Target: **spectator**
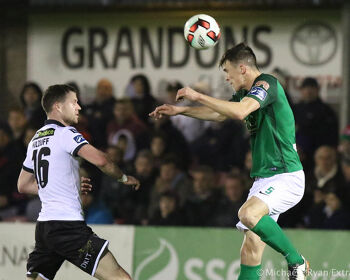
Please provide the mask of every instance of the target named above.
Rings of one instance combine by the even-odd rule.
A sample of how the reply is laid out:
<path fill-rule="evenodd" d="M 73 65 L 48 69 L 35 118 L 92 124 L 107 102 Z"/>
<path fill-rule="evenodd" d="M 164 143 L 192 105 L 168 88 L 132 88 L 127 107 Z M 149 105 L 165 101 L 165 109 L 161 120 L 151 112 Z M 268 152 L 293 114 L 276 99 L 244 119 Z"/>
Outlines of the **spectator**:
<path fill-rule="evenodd" d="M 217 217 L 219 211 L 220 205 L 219 203 L 223 198 L 221 190 L 216 187 L 215 177 L 214 174 L 213 169 L 208 166 L 199 166 L 192 170 L 191 174 L 193 178 L 193 195 L 188 198 L 184 207 L 186 219 L 187 224 L 191 226 L 212 226 L 216 224 Z"/>
<path fill-rule="evenodd" d="M 159 204 L 159 209 L 157 209 L 154 215 L 150 220 L 149 225 L 165 226 L 177 226 L 184 225 L 184 220 L 183 215 L 179 208 L 178 202 L 178 198 L 176 193 L 170 191 L 166 191 L 160 195 Z"/>
<path fill-rule="evenodd" d="M 168 140 L 165 134 L 160 132 L 153 134 L 150 144 L 150 148 L 154 161 L 156 167 L 159 168 L 162 162 L 168 151 Z"/>
<path fill-rule="evenodd" d="M 122 150 L 123 154 L 123 160 L 127 163 L 131 163 L 134 158 L 136 154 L 136 145 L 134 137 L 130 131 L 126 129 L 121 129 L 115 133 L 111 141 L 112 145 L 114 145 Z"/>
<path fill-rule="evenodd" d="M 150 203 L 148 210 L 148 216 L 153 217 L 154 213 L 157 208 L 159 204 L 160 194 L 166 191 L 172 191 L 178 194 L 179 199 L 179 203 L 180 207 L 182 207 L 192 191 L 191 185 L 189 180 L 185 173 L 180 170 L 178 164 L 178 159 L 175 157 L 170 155 L 164 158 L 160 166 L 159 174 L 153 187 L 151 192 Z"/>
<path fill-rule="evenodd" d="M 87 224 L 113 224 L 114 220 L 112 215 L 110 211 L 101 201 L 97 201 L 95 198 L 95 194 L 92 192 L 90 192 L 82 196 L 82 204 L 84 211 L 85 216 L 85 220 Z"/>
<path fill-rule="evenodd" d="M 27 122 L 37 129 L 43 126 L 44 122 L 47 118 L 45 113 L 41 105 L 41 101 L 43 93 L 39 85 L 33 82 L 27 82 L 23 87 L 20 94 L 20 100 L 23 107 Z"/>
<path fill-rule="evenodd" d="M 350 215 L 348 210 L 343 205 L 343 193 L 337 190 L 333 189 L 328 190 L 322 191 L 322 195 L 324 198 L 324 202 L 318 204 L 314 204 L 312 208 L 309 211 L 304 220 L 307 227 L 311 228 L 328 229 L 350 229 Z"/>
<path fill-rule="evenodd" d="M 24 136 L 26 128 L 27 122 L 24 112 L 21 108 L 17 107 L 13 107 L 9 109 L 8 119 L 8 123 L 10 127 L 12 132 L 12 136 L 14 143 L 18 148 L 23 159 L 24 159 L 26 152 L 26 148 L 24 145 Z"/>
<path fill-rule="evenodd" d="M 311 228 L 320 227 L 323 218 L 319 216 L 319 214 L 325 206 L 325 194 L 331 190 L 335 190 L 338 192 L 344 192 L 344 187 L 345 181 L 341 169 L 338 164 L 336 150 L 334 147 L 326 146 L 321 146 L 316 150 L 314 158 L 315 158 L 315 164 L 314 169 L 307 173 L 306 172 L 305 179 L 306 184 L 305 194 L 302 200 L 299 204 L 298 209 L 301 209 L 301 212 L 309 212 L 305 221 L 306 226 Z"/>
<path fill-rule="evenodd" d="M 142 183 L 142 189 L 136 192 L 126 188 L 115 180 L 107 176 L 102 176 L 100 198 L 111 211 L 113 216 L 116 220 L 117 223 L 124 224 L 140 224 L 145 217 L 147 217 L 148 195 L 149 190 L 154 180 L 153 176 L 152 159 L 148 156 L 147 152 L 142 152 L 138 154 L 135 163 L 136 171 L 133 172 L 131 166 L 123 161 L 123 150 L 116 146 L 110 146 L 107 150 L 107 154 L 111 160 L 117 164 L 125 172 L 132 173 L 136 176 L 138 176 Z"/>
<path fill-rule="evenodd" d="M 157 170 L 154 165 L 154 159 L 152 153 L 148 150 L 141 150 L 138 154 L 134 163 L 135 169 L 133 176 L 139 180 L 142 185 L 142 190 L 141 188 L 136 192 L 134 192 L 135 200 L 139 210 L 136 214 L 137 218 L 136 219 L 145 225 L 147 217 L 147 209 L 150 202 L 150 195 L 156 179 L 157 175 Z"/>
<path fill-rule="evenodd" d="M 5 123 L 0 123 L 0 180 L 1 184 L 0 191 L 0 220 L 5 219 L 18 214 L 23 214 L 25 205 L 21 203 L 21 205 L 16 205 L 16 202 L 14 198 L 18 192 L 17 191 L 17 178 L 21 168 L 21 164 L 22 158 L 19 151 L 17 146 L 14 143 L 12 139 L 12 133 L 10 127 Z"/>
<path fill-rule="evenodd" d="M 314 170 L 306 175 L 307 188 L 313 190 L 319 190 L 336 189 L 341 189 L 344 185 L 344 177 L 337 161 L 337 153 L 335 147 L 325 146 L 321 146 L 316 150 L 315 155 L 315 165 Z"/>
<path fill-rule="evenodd" d="M 29 143 L 30 143 L 31 140 L 34 136 L 37 130 L 35 127 L 31 126 L 27 126 L 24 133 L 23 141 L 23 145 L 27 148 Z"/>
<path fill-rule="evenodd" d="M 136 145 L 134 151 L 133 156 L 137 150 L 144 148 L 148 146 L 148 143 L 144 143 L 144 139 L 148 138 L 147 130 L 147 126 L 137 116 L 134 112 L 133 105 L 129 99 L 119 99 L 114 106 L 114 118 L 108 123 L 107 127 L 107 131 L 108 143 L 113 145 L 117 143 L 121 133 L 126 136 L 128 145 L 130 145 L 129 148 L 133 145 Z"/>
<path fill-rule="evenodd" d="M 162 118 L 156 121 L 152 117 L 150 120 L 153 124 L 153 131 L 152 135 L 162 135 L 166 136 L 167 142 L 167 146 L 170 153 L 175 154 L 179 157 L 180 163 L 179 161 L 180 166 L 179 167 L 183 170 L 187 170 L 189 165 L 191 164 L 191 155 L 188 144 L 185 138 L 181 132 L 176 128 L 170 120 L 169 116 L 164 115 Z"/>
<path fill-rule="evenodd" d="M 325 196 L 325 206 L 324 210 L 326 218 L 323 222 L 322 228 L 327 229 L 349 229 L 350 223 L 350 218 L 349 211 L 343 207 L 343 203 L 342 199 L 344 193 L 333 190 L 328 192 Z"/>
<path fill-rule="evenodd" d="M 224 181 L 224 196 L 220 203 L 214 223 L 215 226 L 224 227 L 230 227 L 234 228 L 239 221 L 238 215 L 238 211 L 245 201 L 247 197 L 247 194 L 245 190 L 244 179 L 240 176 L 235 174 L 229 173 L 226 177 Z"/>
<path fill-rule="evenodd" d="M 131 78 L 130 84 L 127 90 L 127 96 L 130 98 L 134 108 L 137 115 L 143 122 L 148 123 L 149 119 L 148 114 L 156 107 L 157 103 L 156 99 L 152 96 L 150 84 L 146 76 L 142 74 L 137 74 Z"/>
<path fill-rule="evenodd" d="M 329 145 L 327 146 L 337 147 L 338 143 L 338 120 L 336 115 L 330 106 L 324 103 L 319 96 L 320 87 L 316 79 L 308 77 L 304 79 L 300 87 L 301 99 L 299 103 L 295 105 L 294 110 L 296 125 L 296 142 L 298 146 L 299 153 L 304 154 L 300 157 L 305 159 L 303 161 L 304 168 L 306 171 L 311 168 L 313 155 L 317 148 L 323 145 Z"/>
<path fill-rule="evenodd" d="M 107 146 L 106 133 L 106 128 L 107 124 L 113 117 L 114 104 L 117 102 L 113 95 L 113 87 L 111 82 L 107 79 L 102 79 L 97 83 L 96 95 L 94 101 L 90 105 L 86 106 L 86 115 L 88 119 L 89 129 L 88 129 L 91 134 L 93 139 L 92 143 L 98 148 L 104 148 Z"/>
<path fill-rule="evenodd" d="M 85 220 L 87 224 L 112 224 L 114 221 L 111 211 L 106 206 L 104 202 L 98 199 L 98 195 L 99 187 L 92 182 L 93 187 L 92 187 L 91 191 L 81 195 L 81 200 L 83 211 L 84 209 Z M 80 175 L 84 177 L 90 178 L 91 176 L 88 171 L 88 170 L 83 167 L 80 170 Z"/>
<path fill-rule="evenodd" d="M 211 122 L 207 129 L 203 133 L 201 137 L 192 143 L 192 150 L 196 162 L 199 162 L 204 165 L 209 165 L 216 171 L 227 171 L 234 166 L 241 168 L 243 167 L 245 153 L 248 148 L 247 146 L 247 142 L 243 137 L 245 128 L 238 122 L 231 119 L 223 122 Z M 231 132 L 235 130 L 235 134 Z"/>

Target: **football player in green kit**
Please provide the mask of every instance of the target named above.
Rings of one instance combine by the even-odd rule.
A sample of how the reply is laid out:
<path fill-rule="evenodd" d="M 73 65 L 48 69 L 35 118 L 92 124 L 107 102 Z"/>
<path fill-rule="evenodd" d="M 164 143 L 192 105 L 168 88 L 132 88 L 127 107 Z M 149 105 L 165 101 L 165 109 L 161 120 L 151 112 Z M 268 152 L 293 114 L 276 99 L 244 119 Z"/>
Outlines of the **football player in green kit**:
<path fill-rule="evenodd" d="M 276 78 L 270 75 L 261 73 L 257 66 L 256 57 L 252 49 L 242 42 L 225 52 L 220 62 L 220 66 L 226 74 L 226 81 L 230 83 L 236 92 L 228 102 L 202 94 L 188 87 L 180 89 L 177 94 L 176 100 L 186 99 L 200 103 L 203 106 L 195 107 L 182 107 L 165 104 L 156 108 L 150 115 L 156 119 L 160 118 L 164 115 L 174 116 L 180 114 L 194 118 L 206 120 L 221 121 L 230 118 L 244 121 L 251 135 L 251 145 L 253 164 L 251 171 L 251 177 L 255 179 L 247 200 L 240 209 L 238 214 L 240 221 L 237 225 L 238 229 L 244 231 L 245 235 L 240 254 L 241 258 L 241 271 L 238 280 L 251 280 L 260 278 L 262 255 L 266 244 L 284 256 L 288 264 L 288 279 L 305 280 L 309 270 L 309 264 L 300 254 L 276 222 L 280 214 L 295 206 L 303 197 L 305 185 L 305 176 L 296 150 L 294 117 L 282 87 Z"/>

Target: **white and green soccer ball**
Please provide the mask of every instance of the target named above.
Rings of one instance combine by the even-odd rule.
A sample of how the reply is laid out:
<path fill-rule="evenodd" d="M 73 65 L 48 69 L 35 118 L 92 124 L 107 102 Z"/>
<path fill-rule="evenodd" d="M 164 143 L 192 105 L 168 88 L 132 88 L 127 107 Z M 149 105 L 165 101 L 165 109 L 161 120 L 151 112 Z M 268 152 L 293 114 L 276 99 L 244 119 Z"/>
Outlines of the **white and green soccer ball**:
<path fill-rule="evenodd" d="M 192 47 L 198 50 L 208 49 L 216 45 L 219 40 L 221 35 L 220 28 L 218 24 L 214 18 L 208 15 L 204 14 L 200 14 L 193 16 L 185 23 L 184 30 L 184 36 L 187 41 L 190 45 Z"/>

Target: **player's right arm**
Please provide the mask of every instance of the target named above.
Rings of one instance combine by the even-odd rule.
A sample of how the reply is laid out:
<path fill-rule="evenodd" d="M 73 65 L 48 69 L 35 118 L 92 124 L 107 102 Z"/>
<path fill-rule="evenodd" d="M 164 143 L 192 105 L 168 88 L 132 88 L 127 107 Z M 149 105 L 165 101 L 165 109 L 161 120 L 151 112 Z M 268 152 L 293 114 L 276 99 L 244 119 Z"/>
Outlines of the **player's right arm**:
<path fill-rule="evenodd" d="M 195 107 L 181 106 L 177 106 L 166 104 L 162 104 L 164 105 L 159 106 L 152 112 L 148 115 L 156 119 L 158 119 L 162 117 L 162 115 L 174 116 L 179 114 L 198 119 L 212 121 L 216 121 L 220 122 L 225 120 L 228 118 L 227 117 L 215 111 L 208 107 L 204 106 Z"/>
<path fill-rule="evenodd" d="M 135 186 L 135 189 L 138 189 L 140 185 L 139 181 L 135 177 L 125 175 L 120 169 L 117 165 L 116 165 L 108 158 L 106 154 L 89 144 L 84 144 L 79 150 L 77 154 L 84 159 L 88 161 L 98 167 L 101 171 L 110 176 L 127 185 L 131 185 Z"/>
<path fill-rule="evenodd" d="M 37 195 L 38 193 L 38 187 L 34 174 L 25 170 L 22 167 L 22 169 L 19 176 L 17 185 L 19 193 L 30 194 Z"/>

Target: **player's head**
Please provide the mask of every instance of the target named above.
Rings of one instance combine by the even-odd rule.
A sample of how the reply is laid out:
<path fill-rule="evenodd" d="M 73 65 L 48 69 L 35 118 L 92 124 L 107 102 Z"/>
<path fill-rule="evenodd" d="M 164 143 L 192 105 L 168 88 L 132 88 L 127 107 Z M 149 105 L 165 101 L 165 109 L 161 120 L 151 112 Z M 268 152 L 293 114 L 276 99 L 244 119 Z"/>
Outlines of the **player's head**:
<path fill-rule="evenodd" d="M 258 71 L 258 69 L 256 61 L 256 57 L 252 49 L 244 43 L 240 43 L 232 48 L 227 50 L 223 55 L 220 61 L 220 65 L 226 73 L 226 79 L 234 88 L 237 91 L 245 87 L 246 81 L 250 79 L 249 74 L 253 71 Z"/>
<path fill-rule="evenodd" d="M 63 84 L 56 84 L 58 85 L 53 85 L 47 88 L 42 99 L 42 104 L 43 108 L 48 116 L 49 117 L 57 118 L 65 124 L 69 125 L 78 123 L 79 111 L 81 108 L 78 103 L 77 95 L 74 88 L 70 86 Z"/>

